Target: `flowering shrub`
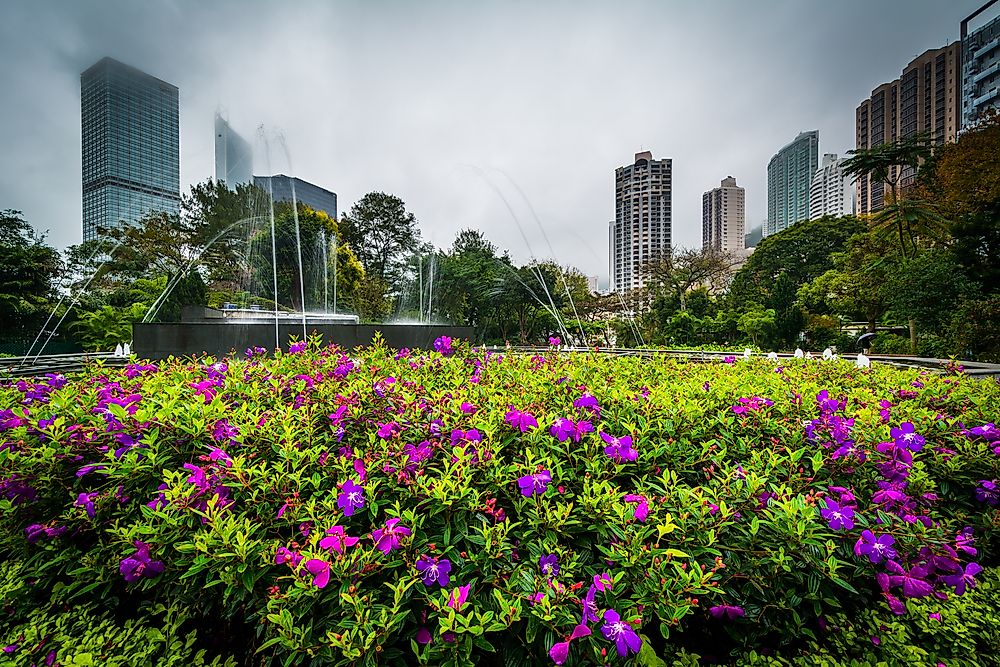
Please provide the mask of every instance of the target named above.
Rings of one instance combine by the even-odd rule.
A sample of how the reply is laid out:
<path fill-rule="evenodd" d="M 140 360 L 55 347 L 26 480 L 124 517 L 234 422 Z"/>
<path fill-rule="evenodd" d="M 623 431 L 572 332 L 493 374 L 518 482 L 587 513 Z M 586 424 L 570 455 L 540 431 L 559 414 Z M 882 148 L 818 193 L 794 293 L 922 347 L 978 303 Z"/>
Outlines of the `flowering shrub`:
<path fill-rule="evenodd" d="M 94 664 L 128 663 L 135 633 L 157 633 L 160 648 L 182 644 L 191 665 L 219 660 L 245 664 L 598 664 L 698 655 L 715 660 L 820 650 L 838 660 L 857 657 L 842 640 L 850 619 L 876 613 L 892 624 L 923 623 L 929 603 L 945 617 L 986 578 L 995 581 L 998 549 L 1000 456 L 1000 384 L 990 381 L 808 359 L 693 363 L 548 351 L 534 356 L 498 354 L 443 339 L 434 351 L 342 350 L 312 341 L 288 354 L 251 350 L 242 358 L 92 368 L 80 377 L 53 376 L 0 388 L 0 549 L 4 555 L 0 641 L 15 664 L 74 664 L 84 645 Z M 80 609 L 108 627 L 105 645 L 74 619 Z M 932 665 L 951 644 L 923 650 Z"/>

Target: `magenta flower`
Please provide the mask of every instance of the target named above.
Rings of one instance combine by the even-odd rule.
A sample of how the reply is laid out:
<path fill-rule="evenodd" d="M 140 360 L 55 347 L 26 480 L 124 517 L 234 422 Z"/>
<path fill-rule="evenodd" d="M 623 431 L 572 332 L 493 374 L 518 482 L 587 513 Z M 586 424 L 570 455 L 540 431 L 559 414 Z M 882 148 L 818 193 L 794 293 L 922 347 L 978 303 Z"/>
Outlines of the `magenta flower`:
<path fill-rule="evenodd" d="M 292 354 L 300 353 L 305 351 L 307 347 L 307 341 L 298 341 L 300 342 L 292 343 L 289 347 L 289 353 Z"/>
<path fill-rule="evenodd" d="M 274 561 L 278 565 L 290 563 L 292 568 L 297 568 L 302 559 L 302 556 L 296 552 L 294 552 L 283 546 L 282 546 L 277 549 Z"/>
<path fill-rule="evenodd" d="M 862 531 L 861 536 L 856 543 L 854 549 L 856 555 L 861 556 L 867 556 L 872 563 L 876 564 L 884 560 L 894 560 L 897 556 L 897 552 L 893 549 L 894 539 L 890 534 L 881 535 L 877 537 L 868 529 Z"/>
<path fill-rule="evenodd" d="M 441 336 L 434 341 L 433 345 L 433 349 L 444 356 L 449 356 L 453 354 L 454 350 L 452 347 L 452 338 L 448 336 Z"/>
<path fill-rule="evenodd" d="M 721 604 L 709 608 L 709 614 L 714 618 L 718 620 L 727 619 L 731 621 L 745 617 L 745 611 L 742 607 L 735 605 Z"/>
<path fill-rule="evenodd" d="M 761 397 L 754 396 L 750 397 L 740 397 L 736 405 L 731 406 L 732 413 L 740 415 L 746 414 L 752 411 L 759 411 L 765 407 L 769 407 L 773 405 L 773 400 Z"/>
<path fill-rule="evenodd" d="M 416 568 L 420 575 L 425 586 L 429 587 L 436 583 L 442 587 L 446 587 L 450 582 L 450 578 L 449 574 L 452 566 L 448 559 L 438 559 L 425 556 L 421 556 L 416 563 Z"/>
<path fill-rule="evenodd" d="M 310 559 L 305 563 L 305 568 L 313 577 L 312 583 L 318 588 L 322 589 L 329 583 L 330 577 L 330 565 L 326 562 L 320 559 Z"/>
<path fill-rule="evenodd" d="M 586 433 L 593 432 L 593 427 L 590 422 L 583 420 L 576 422 L 572 420 L 558 417 L 550 428 L 550 434 L 554 436 L 561 442 L 568 440 L 579 443 L 582 437 Z"/>
<path fill-rule="evenodd" d="M 424 645 L 429 644 L 432 640 L 432 635 L 428 628 L 422 625 L 417 631 L 415 638 L 418 644 Z"/>
<path fill-rule="evenodd" d="M 460 611 L 466 602 L 471 585 L 464 585 L 452 590 L 447 601 L 447 606 L 457 611 Z"/>
<path fill-rule="evenodd" d="M 850 530 L 854 528 L 854 509 L 848 506 L 841 507 L 838 503 L 829 498 L 824 499 L 825 504 L 825 508 L 821 509 L 821 516 L 829 522 L 829 527 L 833 530 L 839 530 L 843 529 Z"/>
<path fill-rule="evenodd" d="M 548 342 L 550 346 L 556 347 L 560 346 L 562 340 L 558 337 L 549 337 Z"/>
<path fill-rule="evenodd" d="M 903 422 L 899 428 L 894 428 L 890 429 L 890 435 L 894 440 L 897 447 L 908 449 L 913 452 L 919 452 L 923 447 L 925 443 L 925 439 L 920 435 L 915 433 L 915 429 L 913 424 L 909 422 Z"/>
<path fill-rule="evenodd" d="M 542 573 L 550 577 L 557 576 L 559 572 L 558 556 L 555 554 L 548 554 L 540 557 L 539 562 L 539 566 Z"/>
<path fill-rule="evenodd" d="M 351 516 L 357 510 L 365 506 L 364 492 L 364 488 L 356 484 L 353 480 L 350 479 L 345 482 L 341 488 L 341 492 L 338 496 L 338 506 L 343 512 L 345 516 Z"/>
<path fill-rule="evenodd" d="M 134 541 L 136 553 L 121 560 L 120 565 L 120 572 L 128 583 L 132 583 L 143 577 L 152 578 L 164 571 L 164 564 L 160 561 L 151 559 L 148 545 L 140 541 Z"/>
<path fill-rule="evenodd" d="M 593 588 L 601 592 L 610 592 L 614 583 L 611 574 L 607 572 L 593 575 Z"/>
<path fill-rule="evenodd" d="M 531 429 L 539 427 L 535 417 L 529 413 L 521 411 L 512 408 L 505 414 L 505 419 L 510 426 L 519 430 L 523 433 L 527 432 Z"/>
<path fill-rule="evenodd" d="M 601 430 L 600 435 L 602 439 L 607 444 L 604 448 L 604 453 L 618 464 L 628 461 L 636 461 L 638 453 L 633 447 L 631 436 L 615 437 L 602 431 Z"/>
<path fill-rule="evenodd" d="M 521 494 L 525 497 L 529 497 L 536 494 L 543 494 L 547 489 L 548 484 L 552 481 L 550 471 L 546 470 L 542 470 L 534 474 L 526 475 L 518 478 L 518 482 Z"/>
<path fill-rule="evenodd" d="M 603 618 L 605 623 L 600 630 L 606 639 L 615 643 L 617 651 L 620 657 L 626 657 L 631 653 L 639 653 L 643 642 L 638 635 L 628 623 L 621 621 L 619 614 L 613 610 L 609 609 L 604 614 Z"/>
<path fill-rule="evenodd" d="M 399 548 L 401 539 L 403 537 L 411 535 L 411 530 L 407 527 L 398 525 L 400 518 L 393 518 L 386 521 L 384 529 L 375 530 L 372 534 L 372 538 L 375 543 L 376 548 L 388 555 L 392 550 Z"/>
<path fill-rule="evenodd" d="M 635 494 L 628 494 L 624 496 L 624 501 L 627 503 L 638 503 L 634 511 L 633 517 L 640 522 L 644 522 L 648 516 L 649 512 L 649 507 L 647 499 L 644 496 Z"/>
<path fill-rule="evenodd" d="M 378 437 L 385 439 L 389 439 L 391 438 L 402 430 L 400 426 L 394 420 L 387 423 L 379 423 L 377 433 Z"/>
<path fill-rule="evenodd" d="M 550 657 L 556 665 L 563 665 L 568 657 L 570 643 L 572 640 L 591 635 L 589 627 L 583 624 L 578 624 L 574 629 L 569 638 L 565 641 L 556 643 L 550 648 L 549 653 Z"/>
<path fill-rule="evenodd" d="M 326 536 L 319 541 L 319 547 L 328 551 L 334 551 L 339 555 L 343 555 L 344 551 L 358 542 L 360 538 L 347 536 L 342 526 L 335 526 L 324 531 Z"/>

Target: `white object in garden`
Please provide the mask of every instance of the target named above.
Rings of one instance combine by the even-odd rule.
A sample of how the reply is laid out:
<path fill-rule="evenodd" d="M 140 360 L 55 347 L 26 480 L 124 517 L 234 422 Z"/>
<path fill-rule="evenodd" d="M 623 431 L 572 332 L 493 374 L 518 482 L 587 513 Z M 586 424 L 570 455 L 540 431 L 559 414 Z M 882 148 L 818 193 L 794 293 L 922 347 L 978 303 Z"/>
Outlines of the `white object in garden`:
<path fill-rule="evenodd" d="M 859 352 L 857 356 L 856 364 L 858 368 L 869 368 L 871 365 L 871 361 L 863 352 Z"/>
<path fill-rule="evenodd" d="M 777 353 L 772 351 L 773 352 L 768 353 L 767 358 L 771 360 L 775 360 L 775 362 L 778 358 L 778 357 Z"/>
<path fill-rule="evenodd" d="M 121 344 L 119 343 L 116 347 L 114 351 L 114 357 L 119 358 L 123 356 L 123 349 Z"/>
<path fill-rule="evenodd" d="M 807 360 L 809 360 L 813 358 L 811 351 L 807 351 L 806 353 L 805 351 L 805 357 L 803 357 Z"/>
<path fill-rule="evenodd" d="M 828 348 L 825 348 L 823 352 L 823 356 L 824 360 L 829 360 L 833 358 L 834 356 L 833 352 L 831 348 L 827 347 Z"/>
<path fill-rule="evenodd" d="M 130 344 L 126 342 L 123 346 L 123 356 L 127 358 L 131 356 L 131 351 Z"/>
<path fill-rule="evenodd" d="M 797 347 L 794 353 L 795 358 L 796 358 L 800 359 L 804 357 L 804 353 L 802 349 Z"/>
<path fill-rule="evenodd" d="M 750 359 L 752 355 L 752 352 L 750 348 L 745 348 L 744 355 L 743 353 L 744 359 Z"/>

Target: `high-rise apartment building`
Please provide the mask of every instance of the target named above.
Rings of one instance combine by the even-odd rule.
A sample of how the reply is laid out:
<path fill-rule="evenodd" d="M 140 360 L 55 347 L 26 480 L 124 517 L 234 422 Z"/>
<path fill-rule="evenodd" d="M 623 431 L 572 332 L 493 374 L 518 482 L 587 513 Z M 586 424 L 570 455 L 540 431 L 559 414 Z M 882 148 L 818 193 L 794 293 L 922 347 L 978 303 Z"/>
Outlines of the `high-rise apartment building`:
<path fill-rule="evenodd" d="M 843 174 L 843 164 L 847 158 L 838 158 L 838 154 L 824 154 L 822 164 L 813 177 L 810 187 L 810 221 L 824 216 L 835 216 L 852 215 L 855 211 L 855 195 L 854 178 Z"/>
<path fill-rule="evenodd" d="M 615 220 L 609 223 L 611 290 L 621 292 L 645 286 L 643 270 L 646 263 L 671 250 L 672 159 L 654 160 L 650 151 L 636 153 L 632 164 L 615 169 Z"/>
<path fill-rule="evenodd" d="M 83 237 L 85 241 L 97 238 L 99 228 L 112 228 L 123 223 L 133 223 L 151 212 L 178 213 L 180 204 L 178 98 L 177 87 L 110 58 L 103 58 L 81 74 L 82 183 L 83 201 Z"/>
<path fill-rule="evenodd" d="M 768 165 L 768 214 L 766 236 L 770 236 L 783 230 L 798 222 L 809 218 L 810 208 L 810 183 L 818 167 L 819 143 L 819 130 L 801 132 L 793 141 L 782 148 L 772 157 Z"/>
<path fill-rule="evenodd" d="M 234 189 L 237 185 L 251 183 L 253 179 L 252 173 L 253 167 L 253 150 L 251 145 L 231 128 L 227 120 L 217 113 L 215 117 L 215 177 L 216 181 L 225 183 L 230 189 Z"/>
<path fill-rule="evenodd" d="M 959 127 L 961 112 L 960 58 L 961 54 L 960 43 L 955 42 L 945 47 L 926 51 L 908 64 L 899 79 L 881 85 L 874 89 L 870 98 L 862 102 L 856 109 L 856 148 L 860 150 L 872 148 L 924 133 L 928 134 L 935 145 L 955 141 Z M 883 208 L 889 185 L 868 177 L 857 179 L 857 214 L 875 213 Z M 904 188 L 911 184 L 916 174 L 911 167 L 892 167 L 888 178 Z"/>
<path fill-rule="evenodd" d="M 304 204 L 315 210 L 326 212 L 331 218 L 337 219 L 337 195 L 330 191 L 298 178 L 279 174 L 272 176 L 254 176 L 253 181 L 256 186 L 271 194 L 274 201 L 295 202 Z"/>
<path fill-rule="evenodd" d="M 735 177 L 729 176 L 721 181 L 721 185 L 703 194 L 702 244 L 704 249 L 710 249 L 734 254 L 742 252 L 745 247 L 745 189 L 738 186 Z"/>
<path fill-rule="evenodd" d="M 973 126 L 986 110 L 992 108 L 1000 108 L 1000 7 L 997 0 L 991 0 L 961 22 L 962 80 L 962 112 L 961 125 L 963 129 Z M 988 12 L 992 6 L 993 11 Z"/>

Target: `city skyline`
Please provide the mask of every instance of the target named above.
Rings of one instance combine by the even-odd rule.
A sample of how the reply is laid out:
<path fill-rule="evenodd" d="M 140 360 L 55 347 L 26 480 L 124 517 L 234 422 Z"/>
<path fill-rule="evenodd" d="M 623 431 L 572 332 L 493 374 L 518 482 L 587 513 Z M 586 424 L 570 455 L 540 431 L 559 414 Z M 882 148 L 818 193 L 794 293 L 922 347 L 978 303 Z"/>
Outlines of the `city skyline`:
<path fill-rule="evenodd" d="M 722 2 L 707 8 L 676 4 L 637 3 L 616 9 L 586 2 L 572 12 L 556 7 L 511 9 L 489 5 L 472 9 L 437 3 L 376 8 L 305 3 L 291 11 L 229 3 L 206 7 L 183 3 L 135 6 L 119 1 L 81 9 L 73 3 L 7 3 L 0 11 L 5 56 L 21 64 L 0 74 L 0 84 L 16 104 L 8 105 L 0 135 L 7 149 L 0 179 L 0 207 L 19 209 L 59 247 L 80 241 L 79 89 L 72 79 L 105 54 L 176 85 L 180 88 L 181 191 L 214 175 L 213 114 L 221 106 L 230 109 L 233 126 L 245 130 L 262 125 L 284 135 L 291 160 L 275 145 L 260 173 L 286 173 L 337 191 L 346 209 L 371 189 L 397 193 L 417 217 L 426 240 L 446 249 L 460 227 L 476 227 L 519 260 L 550 256 L 519 189 L 544 224 L 558 261 L 604 276 L 607 270 L 606 227 L 614 200 L 611 173 L 623 156 L 645 150 L 674 159 L 673 237 L 676 246 L 698 247 L 701 234 L 700 198 L 725 172 L 735 175 L 747 191 L 747 220 L 761 220 L 766 209 L 766 163 L 790 133 L 817 127 L 823 135 L 823 151 L 842 153 L 854 147 L 854 108 L 880 84 L 891 80 L 919 53 L 957 40 L 960 21 L 983 4 L 975 0 L 944 7 L 935 2 L 883 3 L 844 2 L 832 7 L 816 2 L 744 5 Z M 727 105 L 716 104 L 705 81 L 718 70 L 736 74 Z M 705 52 L 693 28 L 722 23 L 725 47 Z M 527 249 L 506 208 L 480 173 L 484 173 L 513 204 L 532 249 Z M 657 87 L 623 108 L 617 99 L 654 74 Z M 299 32 L 304 13 L 324 37 L 304 45 Z M 814 45 L 848 37 L 853 48 L 833 53 Z M 790 84 L 797 94 L 772 104 Z M 693 53 L 693 61 L 675 64 L 680 53 Z M 155 33 L 139 29 L 150 22 L 160 26 Z"/>

